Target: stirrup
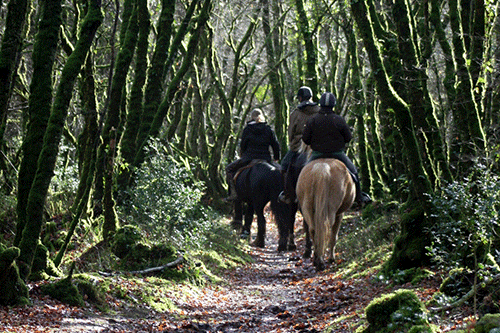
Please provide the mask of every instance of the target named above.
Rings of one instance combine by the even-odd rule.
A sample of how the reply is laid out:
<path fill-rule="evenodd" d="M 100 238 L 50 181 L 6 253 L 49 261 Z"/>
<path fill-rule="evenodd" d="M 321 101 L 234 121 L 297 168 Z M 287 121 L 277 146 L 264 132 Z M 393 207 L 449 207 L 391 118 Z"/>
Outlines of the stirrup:
<path fill-rule="evenodd" d="M 280 201 L 286 204 L 291 204 L 291 200 L 290 199 L 284 192 L 283 190 L 282 193 L 281 191 L 278 197 L 279 201 Z"/>

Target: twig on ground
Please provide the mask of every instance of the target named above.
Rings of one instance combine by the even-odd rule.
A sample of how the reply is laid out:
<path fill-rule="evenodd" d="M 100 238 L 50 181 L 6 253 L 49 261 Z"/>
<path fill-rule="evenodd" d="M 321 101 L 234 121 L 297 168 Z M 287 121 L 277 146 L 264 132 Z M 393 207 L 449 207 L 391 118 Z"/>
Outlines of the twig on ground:
<path fill-rule="evenodd" d="M 105 272 L 99 271 L 99 274 L 106 277 L 118 275 L 128 275 L 126 274 L 134 275 L 141 274 L 143 275 L 161 271 L 165 270 L 165 269 L 174 267 L 178 265 L 185 260 L 183 256 L 179 256 L 177 259 L 172 262 L 166 264 L 161 266 L 149 268 L 142 270 L 133 271 L 119 272 Z"/>

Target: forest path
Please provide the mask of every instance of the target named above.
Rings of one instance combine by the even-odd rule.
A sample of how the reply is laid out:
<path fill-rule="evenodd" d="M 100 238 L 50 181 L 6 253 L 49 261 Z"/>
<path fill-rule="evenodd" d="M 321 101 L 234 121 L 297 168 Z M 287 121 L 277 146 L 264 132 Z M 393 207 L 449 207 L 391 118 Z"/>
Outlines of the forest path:
<path fill-rule="evenodd" d="M 227 275 L 225 285 L 211 286 L 196 291 L 182 290 L 181 294 L 190 296 L 176 300 L 175 303 L 184 319 L 177 321 L 169 321 L 166 317 L 164 323 L 168 331 L 179 332 L 319 332 L 326 328 L 333 320 L 346 313 L 354 302 L 354 290 L 332 275 L 332 271 L 316 272 L 310 259 L 301 259 L 304 247 L 302 237 L 298 237 L 297 251 L 277 253 L 278 233 L 275 224 L 267 222 L 266 249 L 252 247 L 250 254 L 254 259 L 253 263 L 239 268 Z M 296 226 L 295 237 L 303 233 L 301 220 Z M 336 328 L 335 332 L 352 332 L 353 328 L 346 325 L 345 330 Z M 256 231 L 252 229 L 252 234 L 255 235 Z"/>
<path fill-rule="evenodd" d="M 93 308 L 70 307 L 41 294 L 36 286 L 30 291 L 34 306 L 0 309 L 0 332 L 244 332 L 248 333 L 259 332 L 320 332 L 337 319 L 334 332 L 353 332 L 359 324 L 360 316 L 374 292 L 380 293 L 364 280 L 359 280 L 355 283 L 344 281 L 335 271 L 335 267 L 330 267 L 323 272 L 316 272 L 310 259 L 301 259 L 304 247 L 302 221 L 296 222 L 297 251 L 277 253 L 278 233 L 274 222 L 267 222 L 266 248 L 250 247 L 250 254 L 255 261 L 226 273 L 221 284 L 196 287 L 185 284 L 179 284 L 177 290 L 166 296 L 177 309 L 159 313 L 139 303 L 125 305 L 122 300 L 108 300 L 112 305 L 116 303 L 115 314 L 103 313 Z M 123 279 L 117 277 L 117 283 L 128 283 Z M 346 227 L 353 221 L 346 221 Z M 252 236 L 256 233 L 253 227 Z"/>

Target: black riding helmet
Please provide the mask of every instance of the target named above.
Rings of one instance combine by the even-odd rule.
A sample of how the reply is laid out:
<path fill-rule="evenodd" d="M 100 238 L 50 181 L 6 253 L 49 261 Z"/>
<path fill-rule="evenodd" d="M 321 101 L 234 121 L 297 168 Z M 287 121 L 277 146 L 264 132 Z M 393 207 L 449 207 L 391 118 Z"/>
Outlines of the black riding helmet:
<path fill-rule="evenodd" d="M 327 92 L 323 93 L 319 101 L 319 105 L 322 107 L 328 108 L 332 108 L 335 107 L 336 103 L 336 99 L 334 95 L 330 92 Z"/>
<path fill-rule="evenodd" d="M 312 92 L 311 88 L 310 88 L 306 86 L 301 86 L 303 87 L 300 87 L 297 93 L 297 97 L 301 97 L 303 101 L 304 100 L 307 100 L 311 98 L 312 98 Z"/>

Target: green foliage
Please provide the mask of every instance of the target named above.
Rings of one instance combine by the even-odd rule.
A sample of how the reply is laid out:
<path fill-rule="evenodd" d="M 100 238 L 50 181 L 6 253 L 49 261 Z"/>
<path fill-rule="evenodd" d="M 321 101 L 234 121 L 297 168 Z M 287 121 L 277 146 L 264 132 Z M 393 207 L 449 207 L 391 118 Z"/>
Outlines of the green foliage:
<path fill-rule="evenodd" d="M 397 206 L 392 202 L 387 204 L 377 203 L 369 205 L 363 210 L 362 219 L 350 219 L 346 217 L 341 225 L 341 233 L 342 237 L 339 237 L 338 249 L 351 257 L 345 260 L 348 260 L 362 256 L 369 250 L 376 248 L 393 240 L 400 230 L 398 222 L 396 218 L 396 210 Z"/>
<path fill-rule="evenodd" d="M 402 332 L 407 331 L 414 326 L 429 326 L 427 316 L 424 305 L 420 301 L 418 297 L 413 291 L 407 290 L 399 290 L 393 293 L 384 295 L 373 300 L 365 309 L 366 317 L 369 324 L 368 332 Z M 420 330 L 419 332 L 424 332 Z"/>
<path fill-rule="evenodd" d="M 498 213 L 500 202 L 500 180 L 498 176 L 481 165 L 477 165 L 476 170 L 467 178 L 460 182 L 456 181 L 443 188 L 441 192 L 432 198 L 436 213 L 435 217 L 436 223 L 431 227 L 432 245 L 427 248 L 430 255 L 436 263 L 444 268 L 466 267 L 473 269 L 485 263 L 492 243 L 498 243 L 499 220 Z M 494 255 L 497 262 L 500 257 L 498 251 Z"/>
<path fill-rule="evenodd" d="M 151 141 L 148 150 L 148 158 L 135 175 L 136 184 L 128 194 L 128 201 L 124 206 L 124 212 L 129 224 L 137 225 L 145 232 L 146 236 L 159 242 L 172 243 L 179 247 L 199 247 L 205 235 L 216 219 L 216 214 L 208 207 L 203 206 L 200 201 L 204 193 L 204 187 L 202 183 L 196 180 L 190 168 L 186 167 L 186 163 L 177 161 L 166 152 L 159 140 Z"/>

